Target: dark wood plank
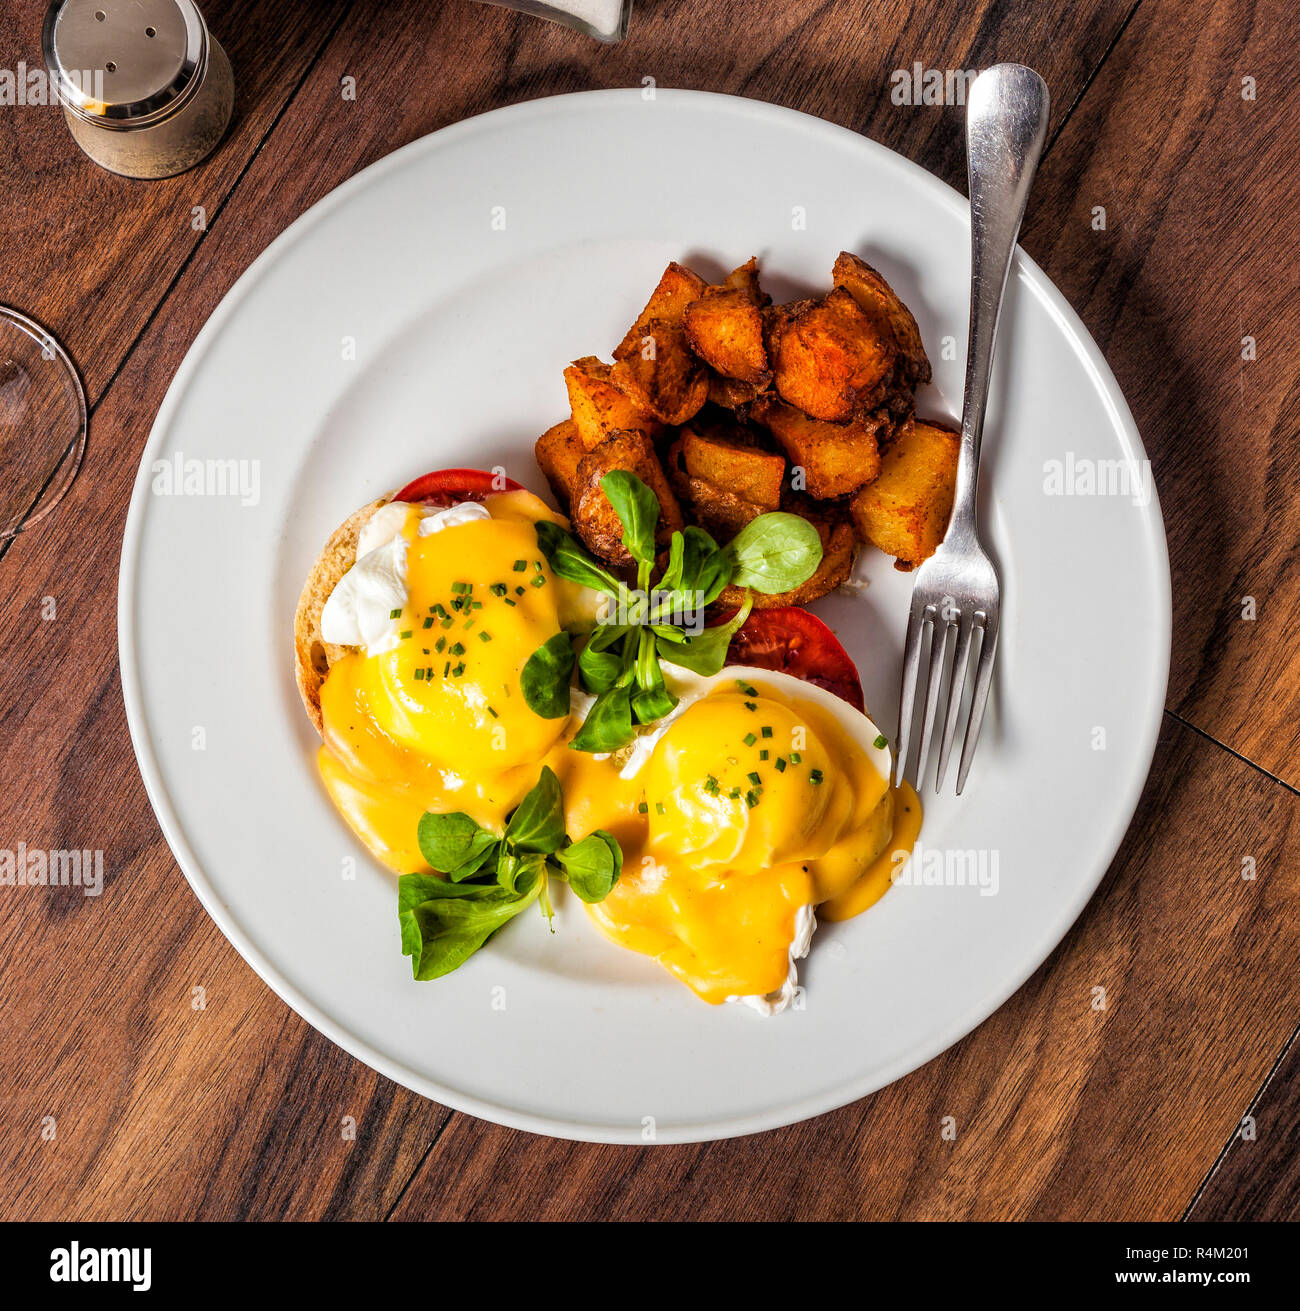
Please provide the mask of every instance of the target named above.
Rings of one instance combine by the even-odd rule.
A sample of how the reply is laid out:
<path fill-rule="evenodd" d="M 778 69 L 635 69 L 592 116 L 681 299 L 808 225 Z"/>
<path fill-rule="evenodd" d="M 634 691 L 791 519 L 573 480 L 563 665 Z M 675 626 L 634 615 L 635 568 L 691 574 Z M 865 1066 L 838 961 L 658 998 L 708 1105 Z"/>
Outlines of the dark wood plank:
<path fill-rule="evenodd" d="M 1235 1221 L 1296 1221 L 1300 1216 L 1300 1043 L 1294 1035 L 1269 1080 L 1243 1116 L 1223 1154 L 1187 1213 L 1188 1220 Z"/>
<path fill-rule="evenodd" d="M 92 403 L 116 370 L 188 254 L 203 237 L 196 228 L 195 208 L 201 207 L 209 223 L 326 40 L 343 8 L 341 0 L 324 0 L 308 5 L 269 6 L 252 0 L 206 0 L 202 7 L 210 29 L 230 55 L 236 79 L 235 109 L 228 134 L 216 151 L 196 168 L 175 178 L 151 181 L 122 178 L 100 168 L 84 157 L 67 130 L 60 109 L 46 106 L 0 107 L 0 173 L 7 183 L 0 191 L 0 299 L 39 320 L 62 340 L 80 367 Z M 13 0 L 0 11 L 0 47 L 7 67 L 42 68 L 41 27 L 48 0 Z"/>
<path fill-rule="evenodd" d="M 632 1149 L 530 1140 L 457 1117 L 442 1135 L 402 1199 L 394 1218 L 483 1218 L 523 1213 L 557 1218 L 934 1219 L 1178 1219 L 1294 1024 L 1300 1000 L 1300 980 L 1291 967 L 1300 933 L 1300 799 L 1167 717 L 1154 769 L 1130 835 L 1089 911 L 1035 977 L 980 1029 L 929 1065 L 864 1101 L 791 1129 L 710 1145 Z M 1240 878 L 1241 856 L 1256 857 L 1257 879 Z M 940 1136 L 945 1116 L 956 1120 L 956 1141 Z M 1092 1009 L 1093 988 L 1105 988 L 1105 1011 Z"/>
<path fill-rule="evenodd" d="M 1183 717 L 1294 786 L 1300 782 L 1300 719 L 1295 710 L 1300 654 L 1291 630 L 1300 601 L 1300 503 L 1293 492 L 1300 459 L 1300 362 L 1293 341 L 1300 282 L 1300 227 L 1291 179 L 1300 144 L 1294 87 L 1300 79 L 1300 49 L 1286 35 L 1292 19 L 1283 0 L 1263 0 L 1246 8 L 1166 0 L 1145 0 L 1051 152 L 1039 179 L 1023 242 L 1069 297 L 1106 353 L 1134 412 L 1152 461 L 1169 539 L 1174 586 L 1174 647 L 1168 705 Z M 1095 206 L 1107 208 L 1106 230 L 1091 226 Z M 1258 99 L 1242 99 L 1245 77 L 1255 78 Z M 1257 359 L 1241 359 L 1246 337 L 1254 338 Z M 1246 597 L 1254 597 L 1256 618 L 1243 618 Z"/>

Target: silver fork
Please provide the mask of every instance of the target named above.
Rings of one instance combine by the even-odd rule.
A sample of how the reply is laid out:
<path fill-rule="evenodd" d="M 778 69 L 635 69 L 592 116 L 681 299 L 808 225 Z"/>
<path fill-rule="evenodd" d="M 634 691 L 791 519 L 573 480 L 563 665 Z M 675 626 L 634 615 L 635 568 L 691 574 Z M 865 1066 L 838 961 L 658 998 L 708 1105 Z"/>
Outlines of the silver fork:
<path fill-rule="evenodd" d="M 931 742 L 950 638 L 956 633 L 956 650 L 935 775 L 935 791 L 941 789 L 959 716 L 974 633 L 981 632 L 980 650 L 955 791 L 962 792 L 978 740 L 990 690 L 999 631 L 1000 589 L 996 571 L 977 538 L 976 507 L 979 457 L 998 320 L 1013 252 L 1047 129 L 1050 99 L 1045 84 L 1035 71 L 1017 64 L 997 64 L 978 76 L 969 91 L 966 123 L 968 174 L 971 208 L 971 304 L 960 453 L 953 511 L 944 541 L 918 571 L 913 588 L 905 646 L 895 781 L 905 778 L 924 636 L 931 635 L 920 744 L 914 775 L 920 787 Z"/>

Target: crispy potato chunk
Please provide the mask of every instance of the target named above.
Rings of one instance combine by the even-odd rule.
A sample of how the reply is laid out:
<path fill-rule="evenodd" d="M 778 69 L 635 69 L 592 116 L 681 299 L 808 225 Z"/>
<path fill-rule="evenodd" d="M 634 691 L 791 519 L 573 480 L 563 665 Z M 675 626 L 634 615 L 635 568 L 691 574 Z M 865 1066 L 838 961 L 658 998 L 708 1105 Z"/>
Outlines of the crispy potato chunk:
<path fill-rule="evenodd" d="M 882 335 L 888 335 L 899 352 L 900 373 L 903 384 L 912 389 L 930 381 L 932 371 L 915 318 L 901 299 L 879 272 L 857 256 L 847 252 L 841 252 L 833 266 L 833 280 L 836 286 L 846 289 Z"/>
<path fill-rule="evenodd" d="M 539 437 L 535 445 L 535 457 L 562 508 L 567 511 L 579 486 L 578 466 L 587 452 L 575 423 L 570 419 L 556 424 Z"/>
<path fill-rule="evenodd" d="M 702 298 L 691 303 L 684 312 L 683 326 L 690 348 L 719 374 L 758 386 L 766 384 L 771 378 L 763 338 L 763 320 L 759 309 L 744 289 L 710 289 Z"/>
<path fill-rule="evenodd" d="M 735 379 L 725 377 L 710 370 L 708 376 L 708 403 L 734 411 L 752 402 L 760 393 L 760 388 L 752 384 Z"/>
<path fill-rule="evenodd" d="M 768 429 L 785 451 L 792 465 L 803 470 L 806 490 L 818 499 L 851 494 L 879 474 L 882 463 L 877 442 L 886 422 L 877 416 L 857 414 L 846 423 L 832 423 L 812 418 L 768 393 L 758 398 L 749 409 L 751 418 Z"/>
<path fill-rule="evenodd" d="M 693 520 L 703 527 L 718 541 L 727 541 L 753 519 L 765 512 L 765 508 L 707 480 L 686 475 L 680 485 L 691 506 Z"/>
<path fill-rule="evenodd" d="M 622 543 L 623 527 L 599 483 L 605 474 L 616 469 L 624 469 L 638 476 L 658 496 L 661 514 L 655 541 L 665 545 L 673 530 L 680 529 L 684 522 L 680 506 L 658 459 L 652 441 L 643 432 L 630 430 L 613 434 L 608 440 L 584 455 L 577 468 L 578 490 L 572 501 L 572 522 L 577 533 L 593 553 L 610 563 L 622 565 L 631 563 L 631 557 Z"/>
<path fill-rule="evenodd" d="M 604 441 L 614 432 L 624 430 L 641 430 L 652 436 L 660 432 L 660 424 L 611 382 L 611 367 L 595 357 L 585 357 L 572 363 L 564 372 L 573 420 L 584 447 L 589 450 Z"/>
<path fill-rule="evenodd" d="M 692 271 L 673 261 L 668 266 L 643 310 L 612 355 L 616 361 L 641 353 L 649 324 L 655 320 L 680 325 L 686 306 L 703 295 L 707 287 L 705 281 Z"/>
<path fill-rule="evenodd" d="M 709 387 L 707 370 L 690 349 L 682 326 L 662 319 L 651 319 L 646 323 L 640 350 L 617 360 L 610 372 L 610 381 L 641 410 L 670 425 L 678 426 L 692 418 L 707 400 Z"/>
<path fill-rule="evenodd" d="M 753 305 L 761 308 L 770 304 L 770 297 L 763 292 L 759 283 L 757 258 L 752 256 L 748 261 L 731 272 L 724 281 L 724 288 L 743 292 Z"/>
<path fill-rule="evenodd" d="M 831 421 L 846 420 L 869 399 L 877 386 L 888 378 L 894 366 L 897 351 L 891 339 L 883 336 L 847 290 L 837 287 L 819 301 L 769 320 L 769 353 L 776 389 L 785 400 L 815 418 Z"/>
<path fill-rule="evenodd" d="M 766 510 L 778 509 L 785 476 L 786 461 L 781 455 L 725 438 L 717 431 L 706 433 L 685 429 L 680 440 L 682 462 L 689 477 L 706 481 Z"/>
<path fill-rule="evenodd" d="M 958 434 L 932 424 L 919 422 L 906 426 L 884 454 L 879 478 L 861 490 L 849 504 L 858 536 L 892 556 L 905 568 L 912 568 L 931 556 L 944 537 L 952 509 L 960 444 Z"/>

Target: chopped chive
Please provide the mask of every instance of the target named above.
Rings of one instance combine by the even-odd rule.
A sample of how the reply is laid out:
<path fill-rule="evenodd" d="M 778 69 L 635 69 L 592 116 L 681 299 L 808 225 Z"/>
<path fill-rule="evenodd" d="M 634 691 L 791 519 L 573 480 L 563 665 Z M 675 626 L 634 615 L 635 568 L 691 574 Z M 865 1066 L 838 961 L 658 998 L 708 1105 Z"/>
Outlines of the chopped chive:
<path fill-rule="evenodd" d="M 439 626 L 444 630 L 453 626 L 454 620 L 451 616 L 443 618 Z"/>
<path fill-rule="evenodd" d="M 710 795 L 717 795 L 720 789 L 719 783 L 716 777 L 709 773 L 706 780 L 705 789 Z"/>
<path fill-rule="evenodd" d="M 480 640 L 486 643 L 492 641 L 492 636 L 487 630 L 481 630 L 478 635 Z"/>
<path fill-rule="evenodd" d="M 516 607 L 518 602 L 513 599 L 508 597 L 505 600 L 505 604 L 511 607 Z"/>
<path fill-rule="evenodd" d="M 464 672 L 466 667 L 464 663 L 462 661 L 456 665 L 452 671 L 452 677 L 460 677 Z"/>
<path fill-rule="evenodd" d="M 787 763 L 785 759 L 779 756 L 775 762 L 775 767 L 778 772 L 785 772 L 787 767 Z"/>
<path fill-rule="evenodd" d="M 746 793 L 745 798 L 746 804 L 748 808 L 754 808 L 758 803 L 758 795 L 753 789 Z"/>
<path fill-rule="evenodd" d="M 771 726 L 763 726 L 761 729 L 761 736 L 765 739 L 770 739 L 773 735 L 773 730 Z"/>
<path fill-rule="evenodd" d="M 446 641 L 445 637 L 440 637 L 435 644 L 434 650 L 439 653 L 442 653 L 446 647 Z"/>
<path fill-rule="evenodd" d="M 465 652 L 465 648 L 460 642 L 456 642 L 450 649 L 450 653 L 454 656 L 462 656 Z"/>
<path fill-rule="evenodd" d="M 752 712 L 756 711 L 757 707 L 755 702 L 749 701 L 744 702 L 745 708 Z"/>
<path fill-rule="evenodd" d="M 820 785 L 823 781 L 823 772 L 819 769 L 813 769 L 810 773 L 810 782 L 814 785 Z"/>
<path fill-rule="evenodd" d="M 737 679 L 736 682 L 738 688 L 747 695 L 753 697 L 758 695 L 756 688 L 742 680 Z"/>
<path fill-rule="evenodd" d="M 415 681 L 423 681 L 424 675 L 424 668 L 417 668 L 414 673 Z"/>
<path fill-rule="evenodd" d="M 659 815 L 663 815 L 667 812 L 664 803 L 660 802 L 655 802 L 656 813 Z"/>
<path fill-rule="evenodd" d="M 413 635 L 413 630 L 404 630 L 399 633 L 399 638 L 403 640 L 411 638 Z"/>
<path fill-rule="evenodd" d="M 516 586 L 515 591 L 517 596 L 522 596 L 526 594 L 526 589 L 522 586 Z"/>
<path fill-rule="evenodd" d="M 539 573 L 541 573 L 543 569 L 542 561 L 536 559 L 533 563 L 534 570 Z"/>
<path fill-rule="evenodd" d="M 466 631 L 472 630 L 476 621 L 472 618 L 467 620 L 463 626 Z"/>
<path fill-rule="evenodd" d="M 402 613 L 402 609 L 400 607 L 390 611 L 389 618 L 391 619 L 395 619 L 400 617 Z"/>
<path fill-rule="evenodd" d="M 770 753 L 766 748 L 759 751 L 759 757 L 760 761 L 768 761 Z"/>
<path fill-rule="evenodd" d="M 535 588 L 539 588 L 545 585 L 546 581 L 545 577 L 541 575 L 536 575 L 531 581 L 531 585 Z"/>
<path fill-rule="evenodd" d="M 432 611 L 441 618 L 447 618 L 447 613 L 444 607 L 439 603 L 430 608 Z"/>
<path fill-rule="evenodd" d="M 432 627 L 434 621 L 432 617 L 426 617 L 422 623 L 422 627 L 425 629 Z"/>
<path fill-rule="evenodd" d="M 444 665 L 443 676 L 445 679 L 448 676 L 451 666 L 449 659 Z"/>
<path fill-rule="evenodd" d="M 878 734 L 873 743 L 874 747 L 878 749 L 882 749 L 886 748 L 888 744 L 888 740 L 884 734 Z"/>
<path fill-rule="evenodd" d="M 523 559 L 517 559 L 513 565 L 513 572 L 524 572 L 527 568 L 527 561 Z"/>
<path fill-rule="evenodd" d="M 426 655 L 430 654 L 430 648 L 422 648 L 422 653 Z"/>
<path fill-rule="evenodd" d="M 746 746 L 753 746 L 757 741 L 756 735 L 751 732 L 746 735 L 743 740 Z"/>
<path fill-rule="evenodd" d="M 801 753 L 793 751 L 789 755 L 790 763 L 797 764 L 801 763 L 802 758 Z"/>
<path fill-rule="evenodd" d="M 425 666 L 425 681 L 431 681 L 433 676 L 433 666 Z"/>
<path fill-rule="evenodd" d="M 644 801 L 638 804 L 638 813 L 643 814 L 648 813 L 648 804 Z"/>
<path fill-rule="evenodd" d="M 483 603 L 479 601 L 473 601 L 471 604 L 471 609 L 475 609 L 475 610 L 483 608 Z"/>
<path fill-rule="evenodd" d="M 453 593 L 462 594 L 466 593 L 469 589 L 469 584 L 462 581 L 453 581 L 451 586 Z"/>
<path fill-rule="evenodd" d="M 508 589 L 506 584 L 502 583 L 495 583 L 489 588 L 493 595 L 500 597 L 505 595 Z"/>
<path fill-rule="evenodd" d="M 761 777 L 756 771 L 752 771 L 747 774 L 749 781 L 755 785 L 761 784 Z"/>
<path fill-rule="evenodd" d="M 489 706 L 488 709 L 489 713 L 494 719 L 499 717 L 498 713 L 493 706 Z"/>

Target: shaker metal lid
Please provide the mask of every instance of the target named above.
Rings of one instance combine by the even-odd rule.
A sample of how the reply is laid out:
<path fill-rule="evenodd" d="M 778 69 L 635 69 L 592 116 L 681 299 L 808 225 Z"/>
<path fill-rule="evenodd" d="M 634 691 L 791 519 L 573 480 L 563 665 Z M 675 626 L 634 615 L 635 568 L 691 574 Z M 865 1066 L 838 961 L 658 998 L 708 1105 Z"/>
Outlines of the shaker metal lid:
<path fill-rule="evenodd" d="M 44 20 L 43 43 L 45 60 L 64 107 L 80 117 L 108 128 L 127 129 L 147 126 L 175 113 L 200 85 L 207 60 L 207 28 L 193 0 L 52 0 Z"/>

